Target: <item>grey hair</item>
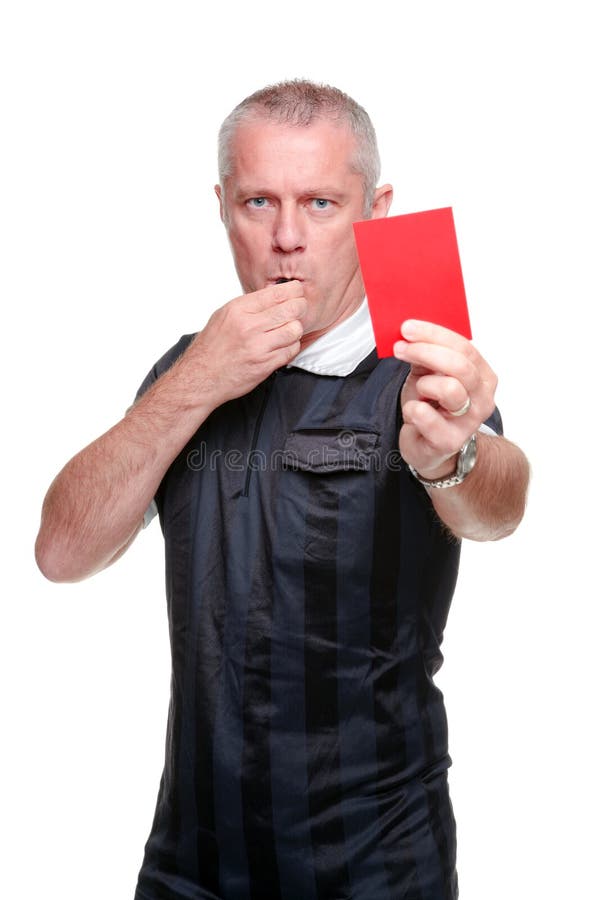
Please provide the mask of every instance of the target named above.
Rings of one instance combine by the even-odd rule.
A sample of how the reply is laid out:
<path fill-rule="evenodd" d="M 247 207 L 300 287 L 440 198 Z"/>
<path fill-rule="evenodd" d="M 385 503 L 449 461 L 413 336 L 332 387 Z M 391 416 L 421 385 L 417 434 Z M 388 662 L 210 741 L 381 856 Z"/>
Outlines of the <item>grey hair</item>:
<path fill-rule="evenodd" d="M 315 119 L 322 118 L 348 125 L 356 140 L 356 149 L 352 162 L 353 170 L 362 176 L 364 188 L 364 207 L 366 216 L 370 215 L 381 166 L 375 131 L 370 118 L 364 108 L 342 91 L 334 87 L 305 80 L 295 79 L 268 86 L 253 93 L 236 106 L 224 121 L 219 131 L 218 150 L 219 179 L 222 186 L 226 177 L 232 173 L 232 161 L 231 146 L 235 132 L 240 123 L 261 116 L 280 123 L 308 127 Z"/>

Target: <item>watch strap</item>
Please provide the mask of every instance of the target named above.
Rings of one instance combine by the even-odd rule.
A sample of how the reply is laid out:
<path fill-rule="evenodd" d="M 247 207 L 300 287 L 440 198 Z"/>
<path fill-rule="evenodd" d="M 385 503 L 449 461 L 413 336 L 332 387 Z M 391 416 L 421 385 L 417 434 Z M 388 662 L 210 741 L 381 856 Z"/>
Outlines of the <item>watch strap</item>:
<path fill-rule="evenodd" d="M 475 464 L 476 458 L 476 434 L 473 434 L 460 449 L 455 470 L 452 474 L 440 479 L 427 479 L 422 477 L 411 464 L 407 464 L 408 468 L 412 475 L 422 484 L 426 487 L 438 489 L 443 489 L 453 487 L 461 484 L 472 470 Z"/>

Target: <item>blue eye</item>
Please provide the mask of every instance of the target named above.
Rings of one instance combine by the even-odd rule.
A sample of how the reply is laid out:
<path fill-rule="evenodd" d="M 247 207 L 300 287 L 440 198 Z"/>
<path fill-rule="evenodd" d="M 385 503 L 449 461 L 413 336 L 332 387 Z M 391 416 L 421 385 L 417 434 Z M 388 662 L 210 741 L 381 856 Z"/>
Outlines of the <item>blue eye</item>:
<path fill-rule="evenodd" d="M 330 205 L 331 201 L 323 198 L 313 198 L 312 202 L 315 208 L 321 210 L 326 209 Z"/>
<path fill-rule="evenodd" d="M 267 203 L 267 199 L 264 197 L 255 197 L 247 201 L 249 205 L 253 208 L 264 208 Z"/>

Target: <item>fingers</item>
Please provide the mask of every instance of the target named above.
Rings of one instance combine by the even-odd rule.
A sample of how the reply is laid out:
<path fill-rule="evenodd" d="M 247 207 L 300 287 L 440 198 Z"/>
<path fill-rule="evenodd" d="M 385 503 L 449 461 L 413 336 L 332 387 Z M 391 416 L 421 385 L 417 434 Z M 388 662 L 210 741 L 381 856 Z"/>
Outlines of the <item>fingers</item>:
<path fill-rule="evenodd" d="M 269 309 L 274 305 L 283 302 L 292 298 L 298 298 L 303 296 L 303 284 L 299 281 L 291 281 L 280 284 L 268 285 L 264 288 L 239 298 L 249 312 L 260 312 Z"/>
<path fill-rule="evenodd" d="M 241 361 L 262 362 L 274 368 L 286 364 L 300 351 L 300 340 L 304 332 L 303 321 L 308 305 L 303 293 L 302 282 L 296 281 L 277 285 L 270 285 L 259 291 L 236 298 L 222 308 L 224 330 L 226 334 L 227 356 L 233 361 L 237 356 Z"/>
<path fill-rule="evenodd" d="M 301 322 L 297 317 L 287 321 L 278 327 L 270 329 L 265 335 L 265 351 L 269 352 L 293 345 L 298 344 L 298 353 L 300 346 L 300 340 L 304 332 L 303 326 Z"/>
<path fill-rule="evenodd" d="M 493 411 L 497 378 L 486 361 L 468 339 L 450 330 L 432 323 L 411 320 L 404 323 L 401 330 L 403 338 L 394 345 L 394 355 L 410 364 L 411 369 L 401 394 L 403 425 L 400 436 L 401 452 L 406 461 L 422 472 L 444 466 Z"/>
<path fill-rule="evenodd" d="M 302 294 L 301 282 L 296 282 L 282 285 L 270 286 L 254 294 L 242 295 L 230 301 L 213 314 L 214 323 L 224 330 L 231 344 L 240 341 L 249 348 L 253 347 L 260 353 L 296 341 L 303 335 L 302 320 L 306 313 L 308 303 Z M 292 297 L 282 297 L 280 293 L 282 288 L 292 288 Z"/>
<path fill-rule="evenodd" d="M 293 321 L 300 322 L 305 315 L 307 308 L 307 300 L 303 297 L 296 297 L 298 298 L 287 299 L 267 308 L 256 314 L 255 321 L 256 327 L 263 331 L 268 332 Z"/>
<path fill-rule="evenodd" d="M 256 292 L 236 298 L 232 303 L 245 322 L 245 327 L 251 332 L 263 334 L 294 321 L 301 321 L 306 312 L 307 302 L 304 296 L 302 282 L 294 281 L 278 285 L 270 285 Z"/>
<path fill-rule="evenodd" d="M 271 371 L 285 366 L 293 360 L 295 356 L 297 356 L 301 349 L 300 340 L 275 349 L 269 354 L 269 363 Z"/>
<path fill-rule="evenodd" d="M 465 346 L 472 346 L 469 340 L 456 332 L 437 324 L 414 319 L 410 319 L 402 323 L 401 328 L 401 335 L 407 340 L 413 342 L 419 341 L 427 343 L 445 344 L 458 350 L 464 349 Z"/>
<path fill-rule="evenodd" d="M 210 392 L 216 405 L 247 393 L 277 369 L 289 363 L 300 351 L 307 306 L 302 283 L 297 281 L 278 285 L 272 285 L 253 293 L 237 297 L 215 310 L 203 330 L 198 334 L 188 350 L 190 365 L 202 371 L 204 379 L 211 385 Z"/>
<path fill-rule="evenodd" d="M 460 359 L 466 371 L 468 363 L 473 368 L 491 371 L 487 363 L 471 342 L 463 336 L 444 327 L 433 323 L 416 320 L 406 320 L 400 328 L 405 341 L 399 341 L 394 348 L 396 356 L 396 346 L 401 354 L 400 358 L 404 358 L 407 353 L 414 357 L 411 361 L 437 371 L 447 374 L 454 374 L 459 377 L 460 369 L 453 371 L 445 368 L 445 362 L 453 359 L 457 364 Z M 439 348 L 437 355 L 433 348 Z M 435 366 L 437 360 L 439 367 Z"/>
<path fill-rule="evenodd" d="M 430 403 L 412 400 L 408 400 L 402 407 L 403 422 L 405 426 L 412 426 L 422 438 L 431 458 L 436 456 L 443 458 L 455 453 L 464 443 L 467 438 L 479 428 L 479 423 L 476 415 L 469 413 L 463 417 L 455 418 L 448 417 L 443 410 L 434 408 Z"/>
<path fill-rule="evenodd" d="M 412 338 L 410 342 L 401 340 L 394 345 L 394 356 L 411 364 L 411 382 L 416 378 L 420 387 L 415 389 L 418 396 L 434 400 L 451 413 L 462 408 L 467 400 L 471 400 L 473 413 L 477 413 L 483 422 L 494 409 L 494 395 L 497 384 L 497 377 L 486 361 L 468 339 L 436 324 L 410 320 L 402 325 L 402 335 Z M 429 380 L 429 376 L 437 376 L 438 380 Z"/>
<path fill-rule="evenodd" d="M 402 458 L 407 462 L 415 467 L 417 471 L 424 475 L 441 464 L 445 470 L 449 471 L 449 467 L 444 463 L 454 455 L 450 452 L 444 454 L 425 440 L 418 427 L 406 422 L 400 430 L 399 441 L 399 447 Z M 427 474 L 426 477 L 438 477 L 435 475 Z M 447 474 L 443 472 L 437 474 Z"/>
<path fill-rule="evenodd" d="M 475 391 L 481 379 L 481 371 L 472 355 L 444 345 L 429 343 L 410 343 L 399 341 L 394 346 L 394 355 L 398 358 L 410 363 L 413 367 L 416 366 L 428 371 L 450 377 L 462 384 L 468 393 Z"/>
<path fill-rule="evenodd" d="M 416 379 L 415 387 L 418 398 L 431 402 L 447 411 L 451 415 L 462 409 L 470 400 L 470 396 L 464 385 L 455 378 L 436 375 L 425 375 Z"/>

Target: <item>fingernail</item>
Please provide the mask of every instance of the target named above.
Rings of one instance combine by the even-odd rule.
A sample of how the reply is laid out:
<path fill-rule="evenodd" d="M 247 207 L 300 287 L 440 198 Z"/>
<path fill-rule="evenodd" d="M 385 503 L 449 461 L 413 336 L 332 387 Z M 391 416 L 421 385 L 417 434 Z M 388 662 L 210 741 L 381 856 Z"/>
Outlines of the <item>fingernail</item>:
<path fill-rule="evenodd" d="M 402 358 L 403 353 L 408 344 L 404 341 L 399 341 L 394 343 L 393 347 L 393 351 L 394 355 L 398 358 Z"/>
<path fill-rule="evenodd" d="M 407 320 L 401 324 L 401 332 L 403 336 L 409 339 L 415 335 L 416 331 L 416 323 L 412 320 Z"/>

